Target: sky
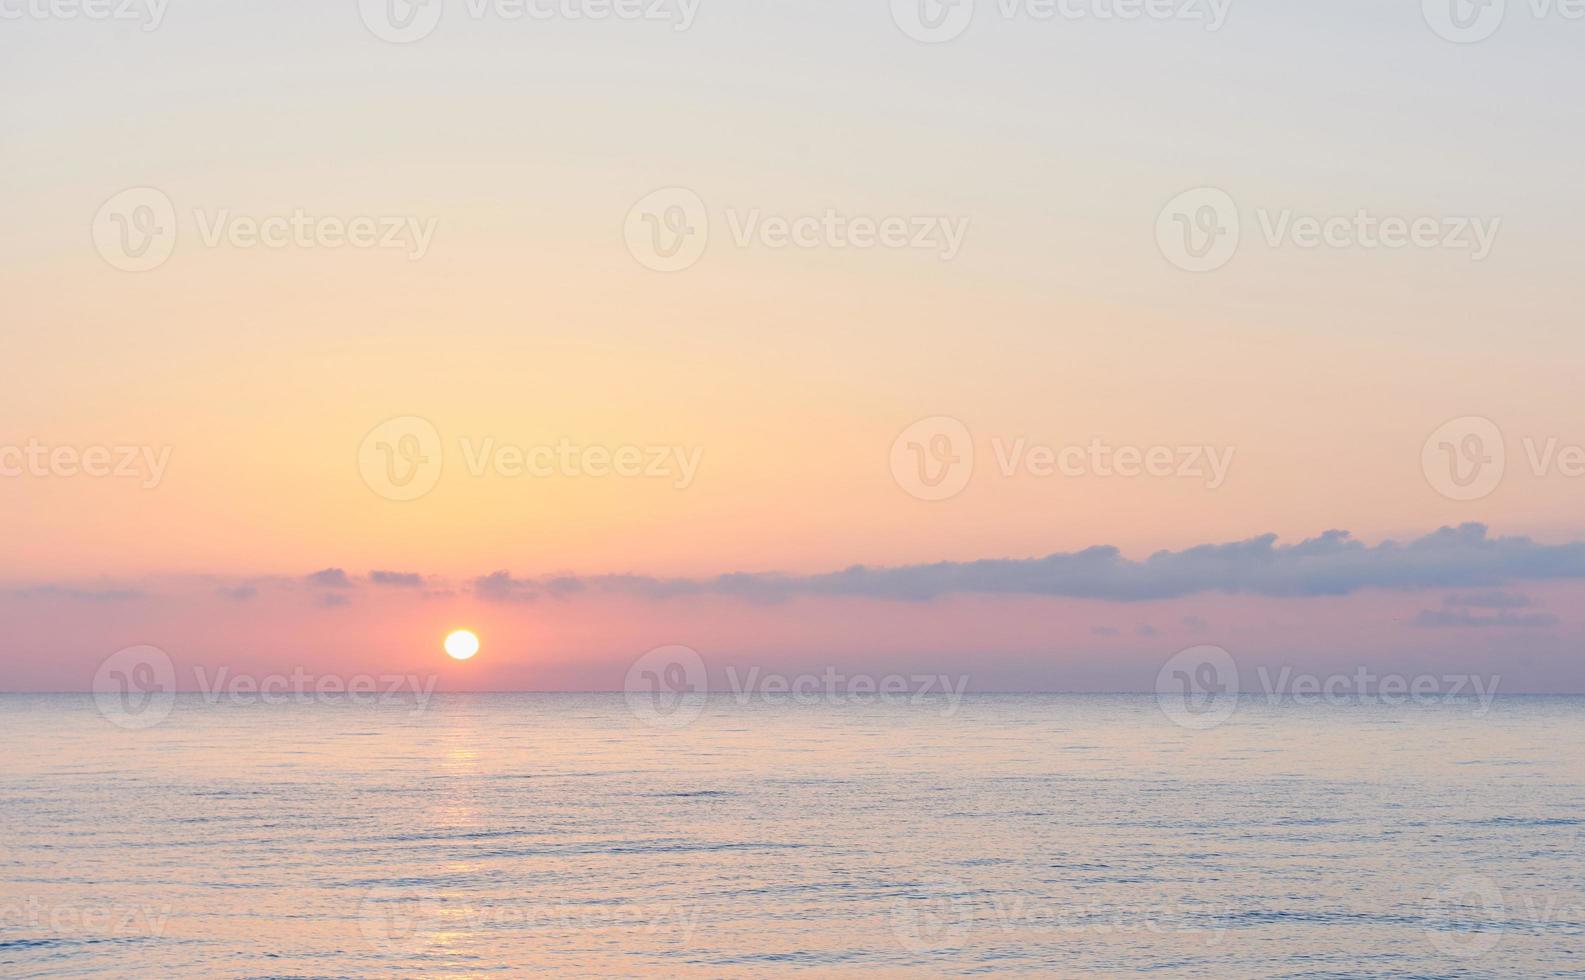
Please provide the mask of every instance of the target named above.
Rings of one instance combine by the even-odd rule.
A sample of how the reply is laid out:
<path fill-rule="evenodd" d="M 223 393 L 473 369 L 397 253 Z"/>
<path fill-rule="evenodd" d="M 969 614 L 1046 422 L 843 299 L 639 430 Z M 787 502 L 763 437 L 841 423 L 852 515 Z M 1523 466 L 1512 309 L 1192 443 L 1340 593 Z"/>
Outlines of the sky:
<path fill-rule="evenodd" d="M 0 2 L 0 135 L 9 219 L 0 224 L 0 690 L 84 690 L 116 649 L 151 643 L 183 664 L 337 673 L 435 670 L 454 689 L 620 690 L 628 666 L 649 648 L 682 643 L 717 668 L 957 671 L 977 690 L 1145 690 L 1177 649 L 1215 643 L 1248 664 L 1501 674 L 1506 690 L 1582 691 L 1585 420 L 1579 388 L 1585 106 L 1578 100 L 1585 24 L 1539 2 L 1498 5 L 1501 22 L 1449 21 L 1437 1 L 1155 5 L 1171 17 L 1108 18 L 1114 3 L 650 2 L 601 19 L 602 3 L 129 3 L 103 20 L 70 3 Z M 440 638 L 463 626 L 480 633 L 484 651 L 467 665 L 444 661 Z"/>

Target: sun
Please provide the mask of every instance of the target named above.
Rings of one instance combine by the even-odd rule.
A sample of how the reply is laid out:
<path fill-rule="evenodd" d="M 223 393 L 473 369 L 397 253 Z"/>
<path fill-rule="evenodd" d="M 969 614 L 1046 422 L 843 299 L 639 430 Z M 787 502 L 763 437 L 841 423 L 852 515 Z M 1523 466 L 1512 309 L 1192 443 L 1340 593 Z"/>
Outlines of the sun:
<path fill-rule="evenodd" d="M 480 646 L 480 641 L 475 634 L 467 630 L 458 630 L 449 634 L 444 641 L 444 647 L 447 654 L 458 661 L 465 661 L 470 659 L 478 653 Z"/>

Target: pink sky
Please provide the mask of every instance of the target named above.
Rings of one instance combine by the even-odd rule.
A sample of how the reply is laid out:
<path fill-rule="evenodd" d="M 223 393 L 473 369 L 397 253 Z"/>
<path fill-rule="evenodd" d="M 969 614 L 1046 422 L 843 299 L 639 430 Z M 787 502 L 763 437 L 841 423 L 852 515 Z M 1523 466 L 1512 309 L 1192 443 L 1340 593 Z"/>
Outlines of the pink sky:
<path fill-rule="evenodd" d="M 1481 49 L 1503 70 L 1470 72 L 1470 51 L 1434 35 L 1415 6 L 1370 12 L 1371 43 L 1341 46 L 1296 8 L 1250 6 L 1222 25 L 985 23 L 949 44 L 920 43 L 878 3 L 762 22 L 724 8 L 691 24 L 498 23 L 457 18 L 413 45 L 381 39 L 349 9 L 197 10 L 146 32 L 97 23 L 28 23 L 0 38 L 0 76 L 33 95 L 0 106 L 12 206 L 0 228 L 0 690 L 83 689 L 113 651 L 148 642 L 185 664 L 302 665 L 316 671 L 440 670 L 447 686 L 542 689 L 618 688 L 632 659 L 662 643 L 695 646 L 711 664 L 952 669 L 984 689 L 1149 689 L 1157 667 L 1182 646 L 1214 642 L 1250 659 L 1500 672 L 1520 689 L 1585 691 L 1578 658 L 1585 427 L 1581 400 L 1579 118 L 1557 81 L 1578 69 L 1577 44 L 1523 17 Z M 1061 587 L 1011 579 L 892 595 L 929 566 L 1119 549 L 1120 563 L 1274 535 L 1284 547 L 1345 528 L 1366 548 L 1475 523 L 1493 540 L 1528 539 L 1507 561 L 1438 552 L 1411 568 L 1378 554 L 1332 589 L 1325 559 L 1284 592 L 1264 565 L 1185 569 L 1181 580 L 1085 590 L 1105 569 L 1069 569 Z M 1318 219 L 1357 215 L 1500 226 L 1486 250 L 1307 246 L 1262 236 L 1274 215 Z M 1242 241 L 1223 267 L 1191 272 L 1172 256 L 1173 202 L 1194 189 L 1221 191 L 1243 221 Z M 952 228 L 952 248 L 774 241 L 742 229 L 835 214 L 845 222 Z M 1141 459 L 1165 452 L 1169 471 L 1051 470 L 1094 444 Z M 360 219 L 423 232 L 399 249 L 349 245 L 344 229 Z M 974 457 L 951 493 L 920 492 L 917 466 Z M 480 632 L 484 652 L 462 667 L 441 660 L 440 637 L 461 626 Z M 250 229 L 299 216 L 336 231 L 264 244 Z M 810 579 L 854 566 L 905 569 L 881 586 Z M 658 234 L 687 226 L 689 265 L 665 271 Z M 1446 473 L 1478 456 L 1491 485 L 1449 485 Z M 1185 451 L 1226 454 L 1218 472 L 1179 467 Z M 169 253 L 137 251 L 129 237 L 157 226 Z M 370 583 L 379 568 L 421 577 L 418 587 Z M 343 568 L 349 588 L 315 587 L 309 575 Z M 1384 110 L 1383 91 L 1412 96 L 1414 113 Z M 577 463 L 525 468 L 565 444 Z M 477 581 L 502 569 L 512 580 L 492 594 Z M 224 90 L 191 83 L 226 68 Z M 610 471 L 629 452 L 643 472 Z"/>

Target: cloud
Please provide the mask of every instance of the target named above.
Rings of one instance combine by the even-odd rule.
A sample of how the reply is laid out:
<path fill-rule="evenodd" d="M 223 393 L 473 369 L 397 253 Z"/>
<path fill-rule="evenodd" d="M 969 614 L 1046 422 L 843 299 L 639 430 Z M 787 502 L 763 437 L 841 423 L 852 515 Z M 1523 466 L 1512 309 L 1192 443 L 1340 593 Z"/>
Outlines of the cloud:
<path fill-rule="evenodd" d="M 307 576 L 306 580 L 312 585 L 327 588 L 347 589 L 353 587 L 353 583 L 344 570 L 337 568 L 328 568 Z"/>
<path fill-rule="evenodd" d="M 552 595 L 562 596 L 584 592 L 587 587 L 581 579 L 569 576 L 561 576 L 549 580 L 546 584 L 546 588 Z"/>
<path fill-rule="evenodd" d="M 1155 553 L 1142 561 L 1124 558 L 1116 547 L 1104 546 L 1034 558 L 1010 558 L 886 567 L 854 566 L 842 571 L 813 575 L 735 573 L 708 579 L 671 579 L 624 575 L 556 579 L 558 591 L 570 591 L 570 581 L 592 590 L 625 593 L 653 599 L 693 595 L 722 595 L 769 603 L 804 596 L 838 596 L 913 601 L 968 594 L 1064 597 L 1122 602 L 1161 600 L 1212 592 L 1273 597 L 1346 596 L 1362 590 L 1486 589 L 1521 581 L 1585 579 L 1585 541 L 1546 546 L 1523 537 L 1490 537 L 1484 524 L 1443 528 L 1414 540 L 1368 545 L 1337 529 L 1292 545 L 1279 545 L 1276 535 Z M 532 598 L 550 586 L 501 571 L 474 581 L 476 594 L 498 600 Z"/>
<path fill-rule="evenodd" d="M 119 602 L 139 600 L 147 598 L 147 594 L 139 590 L 122 588 L 86 589 L 46 584 L 16 590 L 13 594 L 18 597 L 26 599 L 39 598 L 57 598 L 75 601 L 94 602 Z"/>
<path fill-rule="evenodd" d="M 237 602 L 243 602 L 250 601 L 258 595 L 258 589 L 252 585 L 245 584 L 232 587 L 222 587 L 216 591 L 222 597 Z"/>
<path fill-rule="evenodd" d="M 1519 613 L 1514 611 L 1531 607 L 1534 603 L 1530 597 L 1522 594 L 1492 590 L 1478 593 L 1453 594 L 1446 596 L 1441 609 L 1422 611 L 1414 621 L 1416 626 L 1424 628 L 1450 629 L 1499 627 L 1504 628 L 1546 628 L 1558 625 L 1558 617 L 1545 613 Z"/>
<path fill-rule="evenodd" d="M 318 602 L 322 607 L 331 608 L 337 608 L 345 606 L 349 603 L 349 599 L 344 595 L 337 593 L 324 593 L 319 598 Z"/>
<path fill-rule="evenodd" d="M 1448 595 L 1443 604 L 1449 607 L 1466 607 L 1496 609 L 1512 609 L 1527 608 L 1533 604 L 1530 597 L 1520 594 L 1497 591 L 1490 591 L 1485 593 Z"/>
<path fill-rule="evenodd" d="M 1423 610 L 1415 620 L 1416 627 L 1449 629 L 1502 627 L 1507 628 L 1547 628 L 1559 625 L 1558 617 L 1544 613 L 1515 613 L 1508 610 L 1501 610 L 1493 614 L 1485 615 L 1459 610 Z"/>
<path fill-rule="evenodd" d="M 1091 633 L 1097 636 L 1108 637 L 1114 637 L 1119 635 L 1119 630 L 1112 627 L 1101 626 L 1092 628 Z"/>
<path fill-rule="evenodd" d="M 537 583 L 530 580 L 514 579 L 509 572 L 503 570 L 475 579 L 472 584 L 475 594 L 489 601 L 510 602 L 530 602 L 538 598 Z"/>
<path fill-rule="evenodd" d="M 374 585 L 409 588 L 418 588 L 424 585 L 424 576 L 414 573 L 403 573 L 379 570 L 370 572 L 370 580 Z"/>
<path fill-rule="evenodd" d="M 1191 632 L 1202 633 L 1209 629 L 1209 623 L 1204 619 L 1196 615 L 1189 615 L 1183 617 L 1181 621 L 1183 626 Z"/>

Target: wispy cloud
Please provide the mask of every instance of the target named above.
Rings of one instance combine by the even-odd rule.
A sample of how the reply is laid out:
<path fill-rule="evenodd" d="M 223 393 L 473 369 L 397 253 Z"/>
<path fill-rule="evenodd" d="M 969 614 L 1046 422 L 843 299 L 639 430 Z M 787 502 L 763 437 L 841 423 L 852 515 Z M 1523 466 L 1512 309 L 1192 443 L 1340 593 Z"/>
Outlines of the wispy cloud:
<path fill-rule="evenodd" d="M 13 594 L 19 598 L 30 599 L 40 598 L 90 602 L 122 602 L 146 599 L 147 593 L 135 589 L 114 587 L 97 589 L 44 584 L 15 590 Z"/>
<path fill-rule="evenodd" d="M 1457 594 L 1446 597 L 1444 605 L 1450 607 L 1498 609 L 1514 609 L 1530 607 L 1533 603 L 1530 597 L 1522 594 L 1494 591 L 1472 594 Z"/>
<path fill-rule="evenodd" d="M 1452 629 L 1501 627 L 1506 628 L 1548 628 L 1558 625 L 1559 617 L 1544 613 L 1516 613 L 1506 610 L 1484 615 L 1463 610 L 1440 609 L 1422 611 L 1415 621 L 1415 625 L 1424 628 Z"/>
<path fill-rule="evenodd" d="M 1453 594 L 1445 597 L 1442 609 L 1423 610 L 1414 620 L 1417 627 L 1438 629 L 1497 628 L 1549 628 L 1559 624 L 1559 618 L 1551 614 L 1538 612 L 1522 613 L 1516 611 L 1532 607 L 1535 603 L 1529 596 L 1517 593 L 1492 590 L 1474 593 Z"/>

